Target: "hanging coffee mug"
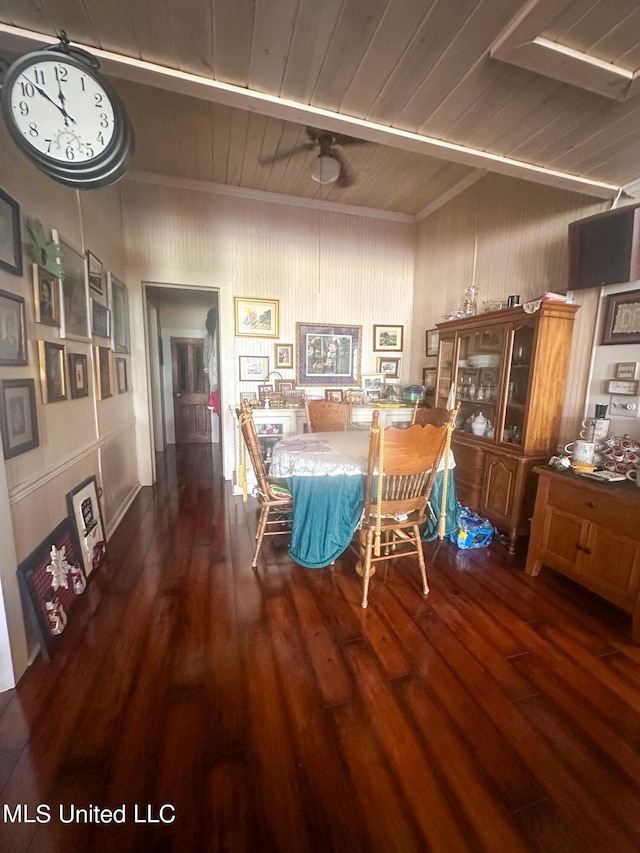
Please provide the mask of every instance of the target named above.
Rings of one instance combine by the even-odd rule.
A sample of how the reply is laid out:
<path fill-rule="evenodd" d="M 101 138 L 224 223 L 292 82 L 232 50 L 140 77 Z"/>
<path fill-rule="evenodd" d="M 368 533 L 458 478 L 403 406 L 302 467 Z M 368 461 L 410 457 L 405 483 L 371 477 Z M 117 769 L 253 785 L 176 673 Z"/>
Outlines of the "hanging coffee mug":
<path fill-rule="evenodd" d="M 573 463 L 585 463 L 591 465 L 593 463 L 596 446 L 594 442 L 590 442 L 583 440 L 577 440 L 565 446 L 565 452 L 570 453 L 571 457 Z"/>

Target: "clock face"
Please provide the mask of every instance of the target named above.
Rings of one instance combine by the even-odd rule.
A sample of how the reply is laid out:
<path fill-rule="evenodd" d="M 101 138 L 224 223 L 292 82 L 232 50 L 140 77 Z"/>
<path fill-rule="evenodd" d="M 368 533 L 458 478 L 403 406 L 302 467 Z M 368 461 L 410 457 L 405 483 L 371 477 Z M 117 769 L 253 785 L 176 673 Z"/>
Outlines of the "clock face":
<path fill-rule="evenodd" d="M 112 102 L 102 85 L 84 68 L 68 62 L 65 57 L 50 55 L 25 64 L 10 81 L 7 101 L 16 130 L 31 148 L 46 160 L 68 165 L 89 163 L 104 156 L 113 140 L 116 128 L 116 119 Z"/>

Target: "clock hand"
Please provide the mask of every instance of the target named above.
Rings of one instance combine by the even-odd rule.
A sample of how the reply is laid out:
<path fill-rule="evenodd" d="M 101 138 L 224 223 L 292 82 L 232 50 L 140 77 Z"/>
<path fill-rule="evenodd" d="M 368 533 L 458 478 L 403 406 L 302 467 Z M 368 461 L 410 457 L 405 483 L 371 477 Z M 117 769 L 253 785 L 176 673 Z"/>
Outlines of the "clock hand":
<path fill-rule="evenodd" d="M 66 113 L 65 104 L 65 96 L 62 91 L 61 84 L 59 78 L 57 82 L 58 83 L 59 99 L 62 106 L 65 124 L 67 128 L 69 125 L 69 118 L 72 118 Z"/>
<path fill-rule="evenodd" d="M 65 116 L 65 121 L 67 118 L 75 123 L 75 119 L 69 115 L 66 111 L 63 106 L 58 105 L 49 95 L 47 92 L 36 83 L 28 78 L 25 73 L 23 75 L 25 78 L 35 89 L 35 90 L 52 104 Z"/>

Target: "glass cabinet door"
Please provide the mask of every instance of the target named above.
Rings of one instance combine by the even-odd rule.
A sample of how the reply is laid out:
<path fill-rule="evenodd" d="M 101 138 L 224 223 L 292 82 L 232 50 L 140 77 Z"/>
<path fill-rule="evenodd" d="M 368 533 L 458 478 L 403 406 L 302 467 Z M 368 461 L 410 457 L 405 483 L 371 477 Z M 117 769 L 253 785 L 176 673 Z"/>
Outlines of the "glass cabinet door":
<path fill-rule="evenodd" d="M 524 441 L 523 431 L 528 388 L 531 369 L 534 339 L 534 329 L 532 325 L 523 325 L 514 329 L 510 363 L 508 367 L 508 378 L 506 396 L 504 426 L 501 439 L 506 442 L 518 445 L 522 445 Z"/>
<path fill-rule="evenodd" d="M 506 326 L 494 326 L 478 331 L 472 331 L 460 335 L 456 371 L 456 393 L 460 408 L 457 425 L 458 429 L 488 440 L 493 440 L 500 425 L 496 422 L 499 416 L 499 401 L 502 376 L 503 353 L 506 340 Z"/>
<path fill-rule="evenodd" d="M 446 408 L 452 382 L 454 378 L 453 370 L 454 354 L 454 337 L 441 337 L 439 341 L 438 372 L 435 405 L 437 407 Z"/>

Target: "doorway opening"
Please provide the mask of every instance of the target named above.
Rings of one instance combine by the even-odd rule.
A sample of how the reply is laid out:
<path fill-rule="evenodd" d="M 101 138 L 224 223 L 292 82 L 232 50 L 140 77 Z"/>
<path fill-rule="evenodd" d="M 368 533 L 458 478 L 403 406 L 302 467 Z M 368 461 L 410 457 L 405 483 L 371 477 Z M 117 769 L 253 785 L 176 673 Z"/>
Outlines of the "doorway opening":
<path fill-rule="evenodd" d="M 148 342 L 148 358 L 153 445 L 155 453 L 163 452 L 168 445 L 184 443 L 222 443 L 219 414 L 210 409 L 211 391 L 220 387 L 220 372 L 218 368 L 219 329 L 215 328 L 215 358 L 205 362 L 205 349 L 211 350 L 211 339 L 205 347 L 212 316 L 219 317 L 219 291 L 214 288 L 191 288 L 183 286 L 145 283 L 146 319 Z M 209 375 L 211 365 L 215 375 Z"/>

